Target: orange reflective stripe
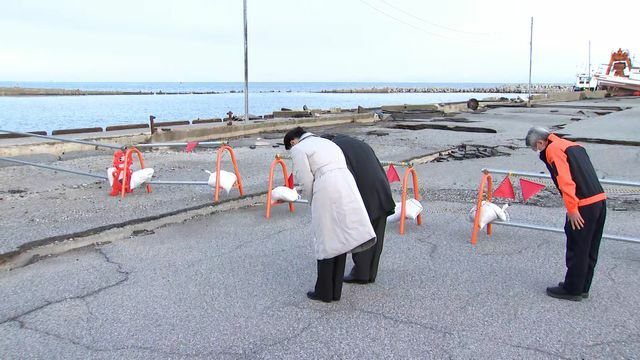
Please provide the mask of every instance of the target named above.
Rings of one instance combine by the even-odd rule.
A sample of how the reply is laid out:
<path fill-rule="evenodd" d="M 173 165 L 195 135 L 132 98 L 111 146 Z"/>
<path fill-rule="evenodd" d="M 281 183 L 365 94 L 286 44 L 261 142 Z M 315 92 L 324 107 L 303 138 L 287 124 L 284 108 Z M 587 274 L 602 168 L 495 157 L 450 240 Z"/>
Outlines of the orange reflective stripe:
<path fill-rule="evenodd" d="M 588 198 L 578 200 L 578 206 L 584 206 L 592 204 L 601 201 L 606 200 L 606 195 L 605 193 L 602 193 L 595 195 Z"/>

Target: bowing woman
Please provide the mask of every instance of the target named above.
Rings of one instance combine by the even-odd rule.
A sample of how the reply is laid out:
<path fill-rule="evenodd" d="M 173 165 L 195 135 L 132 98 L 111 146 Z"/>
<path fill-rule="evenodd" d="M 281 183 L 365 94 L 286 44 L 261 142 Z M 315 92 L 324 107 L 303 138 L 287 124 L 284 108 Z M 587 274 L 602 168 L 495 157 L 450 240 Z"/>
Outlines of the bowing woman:
<path fill-rule="evenodd" d="M 314 291 L 307 292 L 307 298 L 328 302 L 340 300 L 346 259 L 346 253 L 363 251 L 375 244 L 375 233 L 372 227 L 363 202 L 355 181 L 347 166 L 345 158 L 340 148 L 330 140 L 324 139 L 297 127 L 286 134 L 284 138 L 285 148 L 291 151 L 293 161 L 294 175 L 303 196 L 311 202 L 312 228 L 314 235 L 314 251 L 317 262 L 317 278 Z"/>

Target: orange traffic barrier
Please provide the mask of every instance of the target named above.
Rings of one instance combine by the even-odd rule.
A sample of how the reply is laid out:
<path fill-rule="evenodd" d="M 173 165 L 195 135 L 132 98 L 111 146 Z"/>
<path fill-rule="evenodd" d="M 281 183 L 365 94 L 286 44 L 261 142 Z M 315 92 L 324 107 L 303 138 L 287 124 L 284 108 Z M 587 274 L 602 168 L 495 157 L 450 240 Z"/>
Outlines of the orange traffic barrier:
<path fill-rule="evenodd" d="M 143 155 L 137 148 L 134 147 L 127 150 L 125 154 L 125 161 L 124 159 L 125 168 L 123 174 L 123 184 L 128 184 L 129 181 L 128 176 L 129 171 L 132 164 L 132 154 L 135 153 L 139 159 L 140 169 L 145 169 Z M 121 191 L 121 198 L 124 198 L 125 196 L 127 186 L 123 185 Z M 151 188 L 149 184 L 147 184 L 146 187 L 148 193 L 151 193 Z"/>
<path fill-rule="evenodd" d="M 477 236 L 480 228 L 479 223 L 482 205 L 482 203 L 484 196 L 484 188 L 486 183 L 487 189 L 487 194 L 486 198 L 488 202 L 492 202 L 493 189 L 492 178 L 490 174 L 485 171 L 481 180 L 479 188 L 476 206 L 476 212 L 474 220 L 472 234 L 471 242 L 474 246 L 477 242 Z M 487 224 L 486 226 L 488 235 L 491 235 L 492 231 L 492 224 Z"/>
<path fill-rule="evenodd" d="M 270 168 L 268 188 L 266 208 L 266 219 L 270 219 L 271 207 L 284 203 L 280 201 L 272 202 L 272 197 L 271 193 L 273 186 L 274 172 L 276 165 L 280 164 L 282 169 L 284 180 L 284 185 L 287 186 L 287 182 L 288 176 L 286 165 L 282 159 L 280 155 L 276 155 L 275 159 L 272 163 Z M 294 206 L 293 202 L 289 202 L 289 208 L 290 212 L 294 213 Z"/>
<path fill-rule="evenodd" d="M 409 174 L 412 174 L 413 182 L 413 186 L 414 198 L 419 201 L 419 190 L 417 174 L 414 168 L 411 165 L 405 170 L 402 192 L 401 219 L 400 217 L 400 234 L 404 234 L 405 228 L 406 205 L 407 195 L 407 190 Z M 422 217 L 420 213 L 416 220 L 418 225 L 422 225 Z"/>
<path fill-rule="evenodd" d="M 228 144 L 224 144 L 217 150 L 216 175 L 216 180 L 214 200 L 216 203 L 219 200 L 220 182 L 221 159 L 225 151 L 230 154 L 235 173 L 237 180 L 233 187 L 237 187 L 239 190 L 240 196 L 244 196 L 244 192 L 241 178 L 236 159 L 235 155 L 232 148 Z"/>

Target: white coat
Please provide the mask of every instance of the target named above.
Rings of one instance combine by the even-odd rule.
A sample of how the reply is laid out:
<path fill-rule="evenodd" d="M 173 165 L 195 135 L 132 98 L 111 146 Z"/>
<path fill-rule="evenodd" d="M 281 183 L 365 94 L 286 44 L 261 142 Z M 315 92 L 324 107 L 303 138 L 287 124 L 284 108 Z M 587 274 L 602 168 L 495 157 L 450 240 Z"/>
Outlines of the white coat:
<path fill-rule="evenodd" d="M 312 228 L 315 236 L 314 243 L 315 255 L 318 260 L 331 258 L 348 252 L 376 237 L 362 199 L 353 176 L 347 167 L 345 158 L 340 148 L 331 141 L 306 132 L 291 149 L 295 179 L 298 184 L 303 198 L 307 198 L 311 203 L 312 219 Z"/>

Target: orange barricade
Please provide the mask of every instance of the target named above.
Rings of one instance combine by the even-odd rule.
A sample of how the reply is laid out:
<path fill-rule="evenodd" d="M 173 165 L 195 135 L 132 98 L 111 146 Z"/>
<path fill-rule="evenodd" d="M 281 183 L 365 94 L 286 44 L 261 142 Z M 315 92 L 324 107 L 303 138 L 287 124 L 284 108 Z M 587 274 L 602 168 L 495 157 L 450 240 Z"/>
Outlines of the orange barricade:
<path fill-rule="evenodd" d="M 125 168 L 123 174 L 123 184 L 128 184 L 129 179 L 127 175 L 132 161 L 131 162 L 128 160 L 132 160 L 132 155 L 133 153 L 137 154 L 138 159 L 140 164 L 140 170 L 145 168 L 144 164 L 144 160 L 141 152 L 137 148 L 133 147 L 126 151 L 125 156 L 124 165 L 125 163 Z M 121 198 L 125 197 L 126 186 L 122 185 Z M 152 192 L 149 184 L 147 184 L 146 187 L 148 193 Z"/>
<path fill-rule="evenodd" d="M 405 171 L 403 184 L 402 191 L 402 200 L 400 224 L 400 235 L 404 234 L 405 226 L 406 206 L 407 194 L 407 190 L 409 174 L 412 174 L 413 182 L 413 187 L 414 197 L 416 200 L 420 200 L 419 191 L 418 180 L 416 171 L 411 165 Z M 420 213 L 416 220 L 418 225 L 422 225 L 422 217 Z"/>
<path fill-rule="evenodd" d="M 477 242 L 477 236 L 480 228 L 479 223 L 480 216 L 483 198 L 484 198 L 484 191 L 485 183 L 487 186 L 487 201 L 490 202 L 492 201 L 493 186 L 492 181 L 492 177 L 488 172 L 484 172 L 483 176 L 480 183 L 477 200 L 476 207 L 476 212 L 474 220 L 472 234 L 471 242 L 474 246 Z M 492 224 L 487 224 L 486 226 L 488 235 L 491 235 L 492 231 Z"/>
<path fill-rule="evenodd" d="M 216 182 L 214 200 L 217 203 L 219 199 L 220 181 L 221 159 L 225 150 L 230 154 L 235 174 L 237 178 L 236 184 L 233 185 L 239 189 L 240 196 L 244 196 L 244 192 L 241 178 L 240 173 L 238 169 L 236 158 L 232 148 L 228 144 L 224 144 L 217 150 L 216 175 Z"/>
<path fill-rule="evenodd" d="M 270 217 L 271 207 L 278 205 L 283 203 L 279 201 L 272 202 L 271 192 L 273 188 L 273 184 L 274 172 L 276 165 L 280 164 L 283 172 L 284 180 L 284 185 L 287 186 L 288 175 L 285 162 L 282 159 L 280 155 L 276 155 L 275 159 L 272 163 L 270 168 L 268 190 L 267 196 L 266 211 L 266 218 L 269 219 Z M 289 208 L 290 212 L 294 213 L 294 206 L 293 202 L 289 202 Z"/>

